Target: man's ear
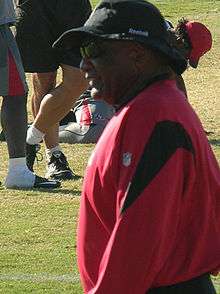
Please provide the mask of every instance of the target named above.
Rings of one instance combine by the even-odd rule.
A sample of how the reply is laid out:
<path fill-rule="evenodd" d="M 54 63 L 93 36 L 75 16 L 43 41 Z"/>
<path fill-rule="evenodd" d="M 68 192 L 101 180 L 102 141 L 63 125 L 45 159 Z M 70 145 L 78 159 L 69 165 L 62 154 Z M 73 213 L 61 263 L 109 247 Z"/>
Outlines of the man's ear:
<path fill-rule="evenodd" d="M 151 64 L 153 58 L 152 53 L 152 52 L 150 49 L 146 48 L 140 44 L 136 43 L 135 43 L 131 51 L 130 50 L 131 55 L 131 59 L 133 59 L 134 64 L 136 68 L 139 72 L 141 72 L 146 68 L 146 64 L 149 65 Z"/>
<path fill-rule="evenodd" d="M 135 44 L 132 44 L 132 49 L 130 53 L 130 57 L 133 58 L 134 61 L 139 62 L 144 58 L 146 58 L 146 49 L 141 45 L 137 43 L 133 43 Z"/>

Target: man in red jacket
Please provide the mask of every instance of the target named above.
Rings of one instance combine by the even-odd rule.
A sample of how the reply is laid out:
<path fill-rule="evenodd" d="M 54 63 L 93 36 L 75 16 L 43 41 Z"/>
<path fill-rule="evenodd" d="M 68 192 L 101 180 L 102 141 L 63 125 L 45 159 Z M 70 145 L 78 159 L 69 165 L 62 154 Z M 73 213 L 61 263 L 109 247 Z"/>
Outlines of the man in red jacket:
<path fill-rule="evenodd" d="M 178 89 L 174 80 L 169 78 L 173 72 L 180 75 L 186 68 L 186 61 L 171 45 L 164 18 L 155 6 L 143 0 L 104 0 L 99 4 L 83 27 L 73 29 L 63 34 L 54 45 L 58 47 L 81 47 L 82 58 L 81 67 L 92 88 L 93 98 L 102 99 L 115 106 L 118 110 L 106 127 L 94 150 L 87 167 L 82 193 L 78 232 L 78 263 L 85 294 L 162 294 L 213 294 L 215 290 L 210 279 L 210 273 L 219 270 L 220 263 L 220 171 L 201 124 L 198 118 L 182 92 Z"/>

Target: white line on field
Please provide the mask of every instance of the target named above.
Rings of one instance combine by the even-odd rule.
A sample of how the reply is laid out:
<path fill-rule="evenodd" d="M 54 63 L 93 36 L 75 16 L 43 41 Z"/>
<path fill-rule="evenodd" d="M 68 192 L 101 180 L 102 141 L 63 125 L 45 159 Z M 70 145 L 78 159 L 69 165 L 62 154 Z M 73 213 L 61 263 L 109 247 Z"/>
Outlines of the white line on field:
<path fill-rule="evenodd" d="M 25 281 L 30 282 L 58 282 L 73 283 L 80 282 L 79 276 L 77 275 L 70 274 L 58 275 L 54 275 L 46 273 L 30 274 L 26 274 L 21 273 L 17 274 L 0 274 L 0 281 L 16 281 L 21 282 Z"/>

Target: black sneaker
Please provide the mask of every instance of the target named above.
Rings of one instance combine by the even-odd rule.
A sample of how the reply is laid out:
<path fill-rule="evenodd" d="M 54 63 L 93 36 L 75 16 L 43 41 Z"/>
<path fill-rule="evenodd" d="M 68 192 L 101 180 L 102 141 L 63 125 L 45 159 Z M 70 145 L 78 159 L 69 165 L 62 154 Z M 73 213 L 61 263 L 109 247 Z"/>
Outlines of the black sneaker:
<path fill-rule="evenodd" d="M 40 177 L 36 175 L 35 178 L 35 182 L 33 187 L 36 188 L 50 189 L 57 188 L 61 186 L 61 183 L 59 181 L 53 180 L 49 180 L 45 178 Z"/>
<path fill-rule="evenodd" d="M 38 162 L 42 160 L 42 154 L 39 153 L 40 148 L 40 144 L 31 145 L 27 143 L 26 144 L 26 162 L 29 169 L 29 170 L 33 171 L 33 169 L 34 163 L 36 158 Z M 41 155 L 41 158 L 37 157 L 37 153 Z"/>
<path fill-rule="evenodd" d="M 65 156 L 61 151 L 54 151 L 47 165 L 47 169 L 46 178 L 49 178 L 57 180 L 69 180 L 74 178 L 77 177 L 70 168 Z"/>

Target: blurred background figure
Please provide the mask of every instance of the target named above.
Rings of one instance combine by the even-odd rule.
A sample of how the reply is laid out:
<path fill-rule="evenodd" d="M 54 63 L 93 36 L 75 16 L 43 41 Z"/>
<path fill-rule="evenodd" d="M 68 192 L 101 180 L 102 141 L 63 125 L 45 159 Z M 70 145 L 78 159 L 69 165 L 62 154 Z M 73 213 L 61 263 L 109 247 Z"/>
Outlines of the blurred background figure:
<path fill-rule="evenodd" d="M 178 21 L 177 27 L 176 25 L 175 31 L 178 47 L 182 54 L 186 57 L 188 61 L 190 66 L 194 68 L 197 68 L 200 58 L 211 49 L 212 45 L 212 37 L 211 33 L 207 27 L 203 24 L 199 22 L 195 21 L 190 21 L 183 18 Z"/>
<path fill-rule="evenodd" d="M 91 13 L 91 6 L 88 0 L 60 0 L 56 1 L 50 0 L 18 0 L 18 7 L 19 19 L 18 17 L 16 38 L 20 51 L 25 71 L 33 74 L 32 75 L 33 94 L 31 99 L 32 105 L 32 110 L 35 121 L 28 130 L 27 140 L 28 160 L 28 166 L 32 170 L 38 146 L 36 145 L 44 139 L 46 147 L 47 170 L 46 177 L 62 180 L 73 179 L 74 175 L 59 144 L 59 137 L 58 132 L 59 126 L 59 122 L 69 111 L 73 106 L 74 102 L 87 87 L 87 83 L 79 69 L 81 57 L 79 51 L 73 52 L 53 49 L 52 44 L 64 31 L 83 24 Z M 60 65 L 62 72 L 62 81 L 56 88 L 56 82 L 57 70 Z"/>
<path fill-rule="evenodd" d="M 171 41 L 174 47 L 176 47 L 180 52 L 186 59 L 189 65 L 193 68 L 197 68 L 200 58 L 211 49 L 212 45 L 212 37 L 211 33 L 207 27 L 203 24 L 199 22 L 195 21 L 191 21 L 184 18 L 181 18 L 178 22 L 177 26 L 174 29 L 172 24 L 168 21 L 166 21 L 167 27 L 171 34 Z M 183 78 L 179 75 L 175 75 L 176 82 L 179 89 L 183 91 L 187 98 L 187 92 L 185 84 Z"/>

